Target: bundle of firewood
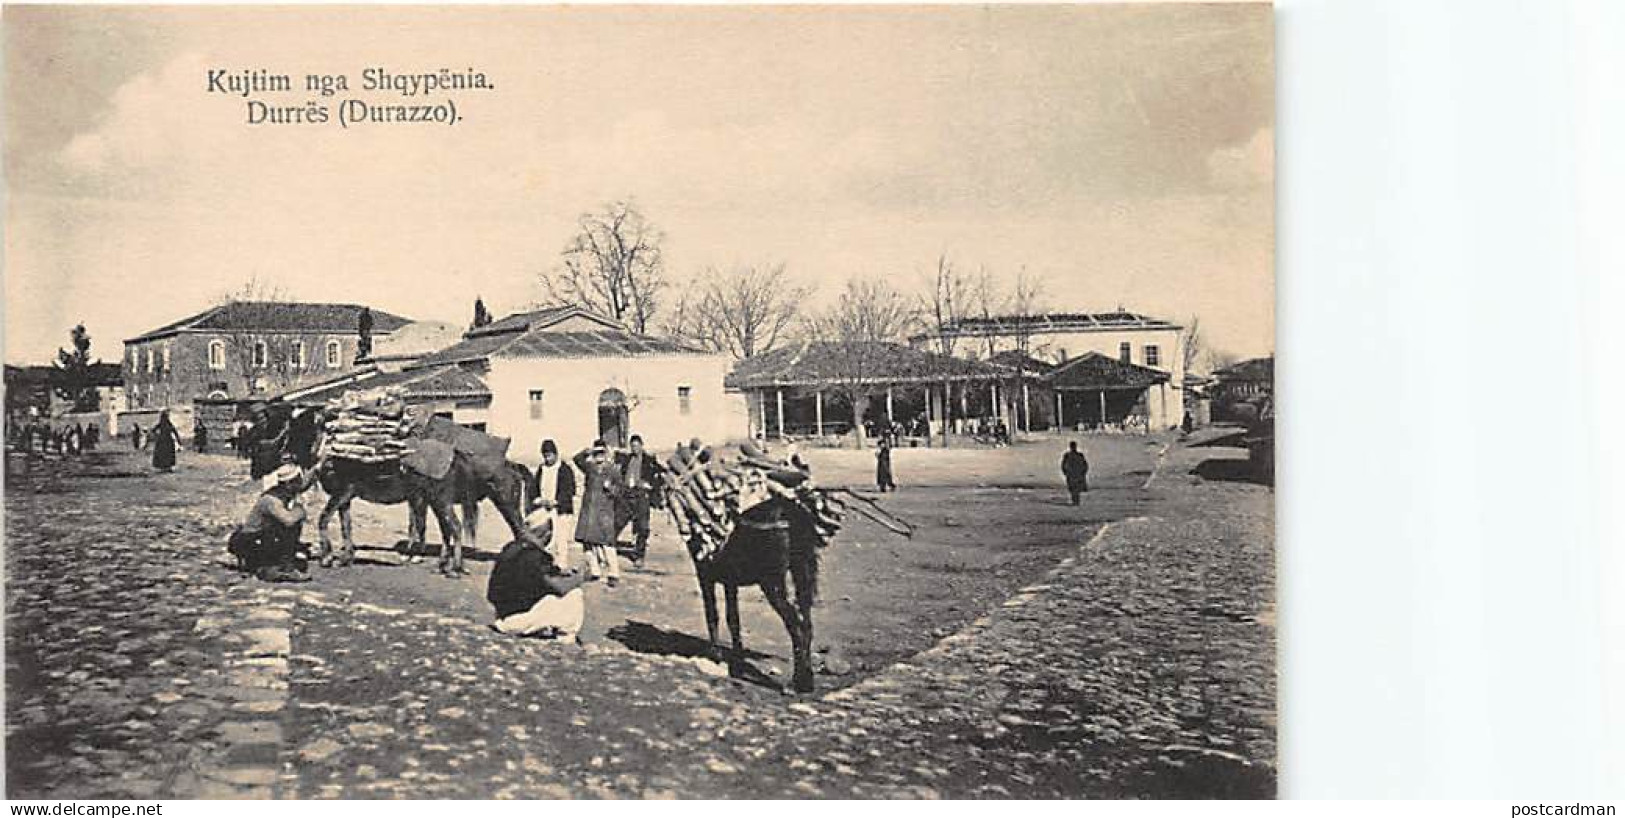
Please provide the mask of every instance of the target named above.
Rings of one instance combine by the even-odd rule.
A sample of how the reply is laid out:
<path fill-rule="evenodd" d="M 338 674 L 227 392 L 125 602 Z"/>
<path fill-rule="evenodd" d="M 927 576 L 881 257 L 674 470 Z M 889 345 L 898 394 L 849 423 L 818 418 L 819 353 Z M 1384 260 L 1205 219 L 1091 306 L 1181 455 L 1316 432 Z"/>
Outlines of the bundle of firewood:
<path fill-rule="evenodd" d="M 842 504 L 814 485 L 805 473 L 787 464 L 771 461 L 753 447 L 744 447 L 740 458 L 730 463 L 710 449 L 697 450 L 680 445 L 666 463 L 667 505 L 680 536 L 695 546 L 699 558 L 709 558 L 726 542 L 740 516 L 761 503 L 777 497 L 797 503 L 810 514 L 823 545 L 840 529 Z"/>
<path fill-rule="evenodd" d="M 332 457 L 371 463 L 380 463 L 398 460 L 407 453 L 413 423 L 403 400 L 394 395 L 368 400 L 359 399 L 351 393 L 329 404 L 324 447 Z"/>

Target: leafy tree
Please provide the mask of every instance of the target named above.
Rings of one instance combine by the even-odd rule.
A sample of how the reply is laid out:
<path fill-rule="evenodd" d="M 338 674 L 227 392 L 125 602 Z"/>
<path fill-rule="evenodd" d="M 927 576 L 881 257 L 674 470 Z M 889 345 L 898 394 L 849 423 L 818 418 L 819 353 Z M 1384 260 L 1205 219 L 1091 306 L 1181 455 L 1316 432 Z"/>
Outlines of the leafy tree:
<path fill-rule="evenodd" d="M 83 324 L 78 324 L 70 332 L 72 351 L 59 349 L 55 366 L 57 378 L 54 390 L 57 396 L 72 403 L 73 411 L 80 412 L 94 411 L 99 408 L 99 400 L 93 380 L 92 363 L 90 356 L 91 339 Z"/>

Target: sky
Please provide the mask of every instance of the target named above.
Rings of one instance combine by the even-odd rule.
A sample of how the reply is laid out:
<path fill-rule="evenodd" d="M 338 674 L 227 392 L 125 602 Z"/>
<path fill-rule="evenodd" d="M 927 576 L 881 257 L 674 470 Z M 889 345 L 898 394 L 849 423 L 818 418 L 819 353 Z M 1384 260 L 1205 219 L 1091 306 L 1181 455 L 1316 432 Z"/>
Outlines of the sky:
<path fill-rule="evenodd" d="M 677 285 L 707 267 L 777 263 L 816 288 L 809 309 L 831 299 L 849 277 L 880 277 L 907 293 L 922 289 L 939 256 L 1009 283 L 1021 269 L 1044 280 L 1047 307 L 1058 312 L 1127 309 L 1183 322 L 1197 315 L 1207 343 L 1235 356 L 1274 350 L 1273 38 L 1270 6 L 1257 3 L 999 7 L 394 7 L 8 7 L 4 14 L 5 360 L 44 362 L 83 321 L 101 358 L 118 360 L 121 340 L 208 307 L 252 278 L 302 300 L 365 303 L 406 317 L 467 323 L 476 294 L 499 316 L 542 300 L 539 275 L 554 269 L 581 213 L 627 198 L 664 232 L 667 274 Z M 244 98 L 206 91 L 208 70 L 266 69 L 293 77 L 297 93 L 263 96 L 273 103 L 418 100 L 358 91 L 367 67 L 405 73 L 477 69 L 495 90 L 451 92 L 462 120 L 456 125 L 247 125 Z M 306 73 L 346 73 L 352 90 L 327 99 L 302 91 Z"/>

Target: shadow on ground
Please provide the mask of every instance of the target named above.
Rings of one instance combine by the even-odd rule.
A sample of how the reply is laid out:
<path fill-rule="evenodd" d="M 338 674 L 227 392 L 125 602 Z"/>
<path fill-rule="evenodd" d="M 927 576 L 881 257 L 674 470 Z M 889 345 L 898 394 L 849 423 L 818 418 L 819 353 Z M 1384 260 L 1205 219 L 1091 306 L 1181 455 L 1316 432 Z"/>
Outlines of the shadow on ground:
<path fill-rule="evenodd" d="M 1229 458 L 1211 458 L 1200 463 L 1190 473 L 1207 481 L 1224 482 L 1238 482 L 1259 485 L 1274 485 L 1267 475 L 1263 474 L 1248 460 Z"/>

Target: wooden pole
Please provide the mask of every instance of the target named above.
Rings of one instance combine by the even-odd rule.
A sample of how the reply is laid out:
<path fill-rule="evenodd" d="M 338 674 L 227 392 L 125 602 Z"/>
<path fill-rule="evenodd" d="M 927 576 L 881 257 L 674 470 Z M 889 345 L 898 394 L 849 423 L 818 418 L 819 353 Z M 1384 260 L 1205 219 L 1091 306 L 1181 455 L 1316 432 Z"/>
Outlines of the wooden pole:
<path fill-rule="evenodd" d="M 776 390 L 777 410 L 777 423 L 778 439 L 782 440 L 785 438 L 784 401 L 783 389 L 781 387 Z"/>
<path fill-rule="evenodd" d="M 823 413 L 822 392 L 820 390 L 815 393 L 815 420 L 817 429 L 816 433 L 818 437 L 822 437 L 824 432 L 823 427 Z"/>
<path fill-rule="evenodd" d="M 1022 418 L 1021 431 L 1026 432 L 1031 432 L 1031 410 L 1029 389 L 1029 385 L 1023 380 L 1022 387 Z"/>
<path fill-rule="evenodd" d="M 760 437 L 764 440 L 768 438 L 767 419 L 765 401 L 765 390 L 756 390 L 757 404 L 757 416 L 759 427 Z"/>
<path fill-rule="evenodd" d="M 886 393 L 886 415 L 888 423 L 895 423 L 893 412 L 893 388 L 888 385 Z"/>
<path fill-rule="evenodd" d="M 1056 419 L 1055 423 L 1057 431 L 1064 430 L 1064 412 L 1063 393 L 1058 388 L 1055 392 L 1056 412 Z"/>
<path fill-rule="evenodd" d="M 1101 389 L 1099 392 L 1100 424 L 1102 428 L 1105 426 L 1106 416 L 1106 405 L 1105 390 Z"/>

